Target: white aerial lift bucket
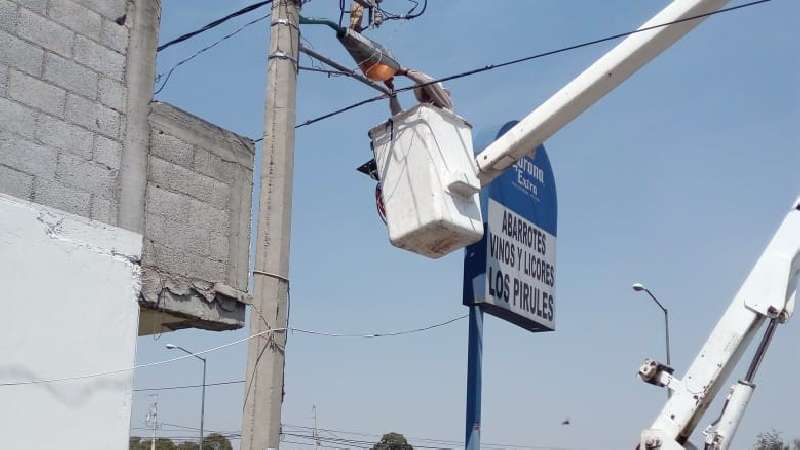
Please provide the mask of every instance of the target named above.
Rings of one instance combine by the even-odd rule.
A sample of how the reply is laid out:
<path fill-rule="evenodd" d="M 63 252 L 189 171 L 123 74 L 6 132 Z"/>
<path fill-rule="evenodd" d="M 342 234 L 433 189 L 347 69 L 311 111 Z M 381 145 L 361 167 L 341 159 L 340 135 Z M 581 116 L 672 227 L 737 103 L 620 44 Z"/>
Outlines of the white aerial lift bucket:
<path fill-rule="evenodd" d="M 433 258 L 437 258 L 480 240 L 484 234 L 479 197 L 480 187 L 472 144 L 471 126 L 463 119 L 449 111 L 429 104 L 420 104 L 395 116 L 369 131 L 377 167 L 378 177 L 382 185 L 382 195 L 390 241 L 395 246 Z"/>

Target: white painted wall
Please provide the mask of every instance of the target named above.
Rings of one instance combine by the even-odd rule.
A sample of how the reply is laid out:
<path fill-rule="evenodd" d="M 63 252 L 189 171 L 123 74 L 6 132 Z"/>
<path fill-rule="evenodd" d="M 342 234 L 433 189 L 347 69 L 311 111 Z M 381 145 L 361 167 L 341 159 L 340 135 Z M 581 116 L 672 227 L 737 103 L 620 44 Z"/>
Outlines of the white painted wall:
<path fill-rule="evenodd" d="M 140 288 L 141 235 L 0 194 L 0 276 L 3 308 L 0 312 L 0 383 L 71 377 L 133 366 L 134 361 L 138 316 L 137 298 Z M 10 449 L 127 449 L 132 397 L 132 371 L 78 381 L 0 387 L 0 427 L 3 431 L 3 447 Z"/>

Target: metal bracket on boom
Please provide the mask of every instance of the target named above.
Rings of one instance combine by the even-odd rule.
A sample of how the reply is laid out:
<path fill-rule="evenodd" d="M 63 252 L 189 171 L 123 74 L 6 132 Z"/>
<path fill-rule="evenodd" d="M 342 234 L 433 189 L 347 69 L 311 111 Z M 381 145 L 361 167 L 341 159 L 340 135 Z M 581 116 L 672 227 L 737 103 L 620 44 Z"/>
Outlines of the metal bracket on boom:
<path fill-rule="evenodd" d="M 674 390 L 674 384 L 679 381 L 673 377 L 674 369 L 658 361 L 650 359 L 646 359 L 640 367 L 638 374 L 640 378 L 646 383 L 661 387 L 666 387 Z M 669 385 L 673 385 L 672 389 Z"/>

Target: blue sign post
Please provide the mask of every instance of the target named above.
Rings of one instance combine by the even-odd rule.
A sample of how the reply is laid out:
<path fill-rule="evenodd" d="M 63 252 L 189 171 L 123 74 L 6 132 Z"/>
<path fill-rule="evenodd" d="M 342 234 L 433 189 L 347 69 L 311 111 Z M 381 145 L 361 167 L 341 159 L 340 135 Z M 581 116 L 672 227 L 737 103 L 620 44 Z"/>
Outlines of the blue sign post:
<path fill-rule="evenodd" d="M 465 448 L 469 450 L 478 450 L 480 446 L 480 429 L 481 405 L 483 325 L 483 312 L 480 306 L 474 305 L 469 307 L 468 365 L 467 385 L 466 426 Z"/>
<path fill-rule="evenodd" d="M 555 265 L 557 222 L 557 199 L 553 172 L 544 147 L 540 146 L 533 155 L 524 157 L 489 184 L 480 195 L 485 232 L 482 240 L 468 247 L 465 254 L 463 300 L 464 305 L 470 308 L 469 325 L 466 425 L 465 447 L 469 450 L 478 450 L 480 446 L 481 379 L 483 335 L 483 313 L 486 312 L 533 332 L 555 330 Z M 517 123 L 509 122 L 502 127 L 495 138 L 500 137 Z"/>

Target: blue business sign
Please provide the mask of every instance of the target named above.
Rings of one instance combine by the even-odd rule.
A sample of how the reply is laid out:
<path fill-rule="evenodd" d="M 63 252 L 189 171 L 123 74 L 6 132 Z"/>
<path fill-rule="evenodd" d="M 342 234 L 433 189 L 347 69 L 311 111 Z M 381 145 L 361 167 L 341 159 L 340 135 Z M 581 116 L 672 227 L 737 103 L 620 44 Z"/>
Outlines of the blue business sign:
<path fill-rule="evenodd" d="M 478 304 L 487 312 L 531 331 L 551 331 L 555 329 L 555 296 L 557 213 L 556 187 L 552 169 L 544 146 L 540 146 L 533 157 L 525 156 L 490 183 L 481 194 L 481 203 L 485 232 L 483 240 L 466 248 L 464 271 L 464 304 L 468 306 Z M 502 127 L 495 137 L 500 137 L 517 123 L 509 122 Z"/>

